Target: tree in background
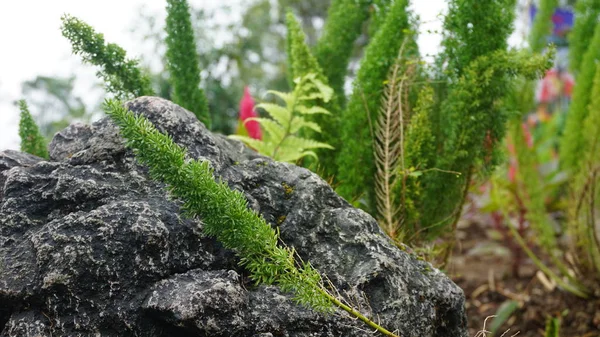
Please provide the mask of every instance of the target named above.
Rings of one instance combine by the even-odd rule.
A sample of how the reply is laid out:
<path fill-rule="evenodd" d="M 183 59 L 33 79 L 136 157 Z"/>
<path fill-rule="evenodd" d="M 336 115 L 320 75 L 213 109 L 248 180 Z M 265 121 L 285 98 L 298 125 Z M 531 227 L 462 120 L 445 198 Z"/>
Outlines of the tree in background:
<path fill-rule="evenodd" d="M 22 83 L 22 92 L 27 101 L 34 107 L 35 114 L 39 124 L 40 133 L 49 141 L 55 133 L 63 129 L 75 121 L 88 122 L 92 119 L 92 114 L 86 106 L 82 99 L 74 94 L 75 76 L 67 78 L 55 77 L 39 76 L 34 79 Z"/>

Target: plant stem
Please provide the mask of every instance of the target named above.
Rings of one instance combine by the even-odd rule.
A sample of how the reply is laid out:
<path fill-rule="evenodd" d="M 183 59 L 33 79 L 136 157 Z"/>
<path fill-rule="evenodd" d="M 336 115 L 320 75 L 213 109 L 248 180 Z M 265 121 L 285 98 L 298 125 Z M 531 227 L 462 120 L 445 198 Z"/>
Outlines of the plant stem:
<path fill-rule="evenodd" d="M 355 317 L 361 320 L 366 324 L 375 329 L 379 332 L 387 336 L 400 337 L 400 336 L 393 333 L 382 327 L 365 316 L 353 308 L 343 303 L 338 299 L 334 296 L 330 294 L 323 288 L 319 287 L 318 290 L 320 292 L 330 300 L 334 304 L 350 314 Z"/>
<path fill-rule="evenodd" d="M 548 268 L 529 248 L 523 238 L 514 227 L 510 224 L 507 225 L 516 240 L 523 249 L 528 256 L 534 263 L 538 268 L 552 279 L 557 282 L 557 284 L 567 291 L 579 297 L 586 299 L 589 297 L 588 293 L 589 291 L 584 286 L 578 285 L 574 285 L 570 283 L 563 281 L 561 277 Z M 506 219 L 510 219 L 507 214 L 505 210 L 503 210 L 504 215 Z"/>

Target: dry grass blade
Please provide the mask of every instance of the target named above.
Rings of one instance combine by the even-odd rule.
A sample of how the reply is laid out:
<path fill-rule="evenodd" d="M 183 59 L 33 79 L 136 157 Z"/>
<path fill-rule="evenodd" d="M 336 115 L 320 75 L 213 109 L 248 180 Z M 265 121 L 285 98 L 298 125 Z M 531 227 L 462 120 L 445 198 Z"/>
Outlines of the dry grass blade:
<path fill-rule="evenodd" d="M 400 49 L 398 59 L 392 67 L 382 98 L 381 110 L 376 121 L 374 133 L 374 152 L 376 168 L 375 186 L 377 217 L 382 227 L 393 239 L 400 224 L 400 220 L 397 215 L 401 213 L 402 202 L 393 199 L 393 188 L 397 184 L 398 172 L 404 171 L 404 132 L 408 124 L 410 108 L 408 102 L 408 97 L 410 82 L 414 80 L 414 66 L 409 64 L 408 60 L 404 57 L 405 49 L 408 40 L 405 39 Z"/>

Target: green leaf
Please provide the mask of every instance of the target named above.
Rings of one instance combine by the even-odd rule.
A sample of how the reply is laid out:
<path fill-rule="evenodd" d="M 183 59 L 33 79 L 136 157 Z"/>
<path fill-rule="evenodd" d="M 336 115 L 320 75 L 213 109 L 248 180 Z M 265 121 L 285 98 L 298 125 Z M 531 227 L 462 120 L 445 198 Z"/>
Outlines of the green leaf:
<path fill-rule="evenodd" d="M 284 126 L 288 124 L 291 118 L 291 112 L 286 108 L 276 104 L 270 103 L 262 103 L 256 105 L 256 108 L 261 108 L 265 110 L 268 114 L 280 124 Z"/>
<path fill-rule="evenodd" d="M 324 108 L 317 106 L 313 106 L 309 108 L 306 107 L 302 105 L 296 108 L 296 110 L 302 114 L 308 115 L 317 114 L 325 114 L 330 115 L 331 113 L 327 110 Z"/>
<path fill-rule="evenodd" d="M 285 128 L 278 123 L 273 120 L 265 118 L 249 118 L 245 120 L 245 124 L 250 121 L 255 121 L 259 123 L 264 129 L 271 138 L 278 139 L 283 139 L 286 132 Z"/>
<path fill-rule="evenodd" d="M 500 328 L 510 317 L 519 307 L 518 302 L 511 300 L 509 300 L 502 303 L 498 309 L 495 315 L 497 316 L 493 321 L 490 327 L 492 333 L 494 336 Z"/>
<path fill-rule="evenodd" d="M 545 332 L 544 336 L 547 337 L 559 337 L 559 333 L 560 323 L 559 319 L 554 317 L 552 317 L 547 320 Z"/>
<path fill-rule="evenodd" d="M 323 101 L 327 103 L 328 102 L 330 101 L 333 96 L 334 92 L 332 88 L 326 85 L 321 81 L 317 79 L 314 79 L 313 82 L 322 96 Z"/>
<path fill-rule="evenodd" d="M 280 98 L 285 102 L 288 109 L 289 110 L 291 109 L 294 104 L 295 99 L 294 95 L 290 93 L 286 93 L 278 91 L 272 90 L 267 91 L 268 94 L 272 94 L 279 97 Z"/>
<path fill-rule="evenodd" d="M 295 134 L 301 129 L 305 127 L 309 128 L 314 131 L 318 133 L 319 133 L 321 132 L 321 128 L 317 123 L 308 121 L 301 117 L 296 117 L 293 122 L 293 123 L 290 128 L 290 132 L 291 134 Z"/>
<path fill-rule="evenodd" d="M 267 148 L 267 144 L 259 140 L 251 138 L 246 136 L 236 135 L 229 135 L 228 138 L 241 141 L 242 142 L 255 149 L 257 152 L 262 153 L 266 153 L 269 149 Z"/>
<path fill-rule="evenodd" d="M 412 177 L 418 177 L 422 175 L 424 173 L 421 171 L 413 171 L 408 174 L 408 175 Z"/>

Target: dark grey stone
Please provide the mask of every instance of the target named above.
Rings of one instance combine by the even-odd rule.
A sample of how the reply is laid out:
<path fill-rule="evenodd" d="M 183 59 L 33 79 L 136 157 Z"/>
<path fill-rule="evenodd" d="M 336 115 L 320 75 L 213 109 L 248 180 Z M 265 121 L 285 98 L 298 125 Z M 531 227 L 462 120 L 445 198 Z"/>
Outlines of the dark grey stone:
<path fill-rule="evenodd" d="M 372 331 L 340 310 L 332 315 L 323 315 L 298 306 L 273 286 L 256 286 L 249 281 L 245 270 L 237 266 L 237 258 L 213 239 L 202 235 L 202 222 L 183 218 L 179 215 L 180 202 L 169 199 L 161 184 L 148 179 L 145 168 L 137 165 L 130 150 L 125 149 L 116 127 L 106 118 L 91 125 L 73 124 L 55 136 L 49 147 L 51 161 L 13 151 L 0 151 L 0 336 L 246 336 L 250 337 L 371 336 Z M 189 112 L 166 100 L 152 97 L 142 97 L 128 103 L 130 109 L 147 117 L 162 131 L 170 134 L 177 143 L 188 149 L 190 157 L 210 161 L 216 176 L 244 193 L 253 209 L 261 213 L 268 222 L 280 229 L 282 239 L 330 279 L 344 297 L 391 329 L 398 329 L 401 336 L 463 337 L 467 335 L 463 292 L 444 274 L 394 246 L 369 215 L 353 207 L 333 192 L 326 182 L 306 169 L 270 160 L 221 135 L 211 133 Z"/>

